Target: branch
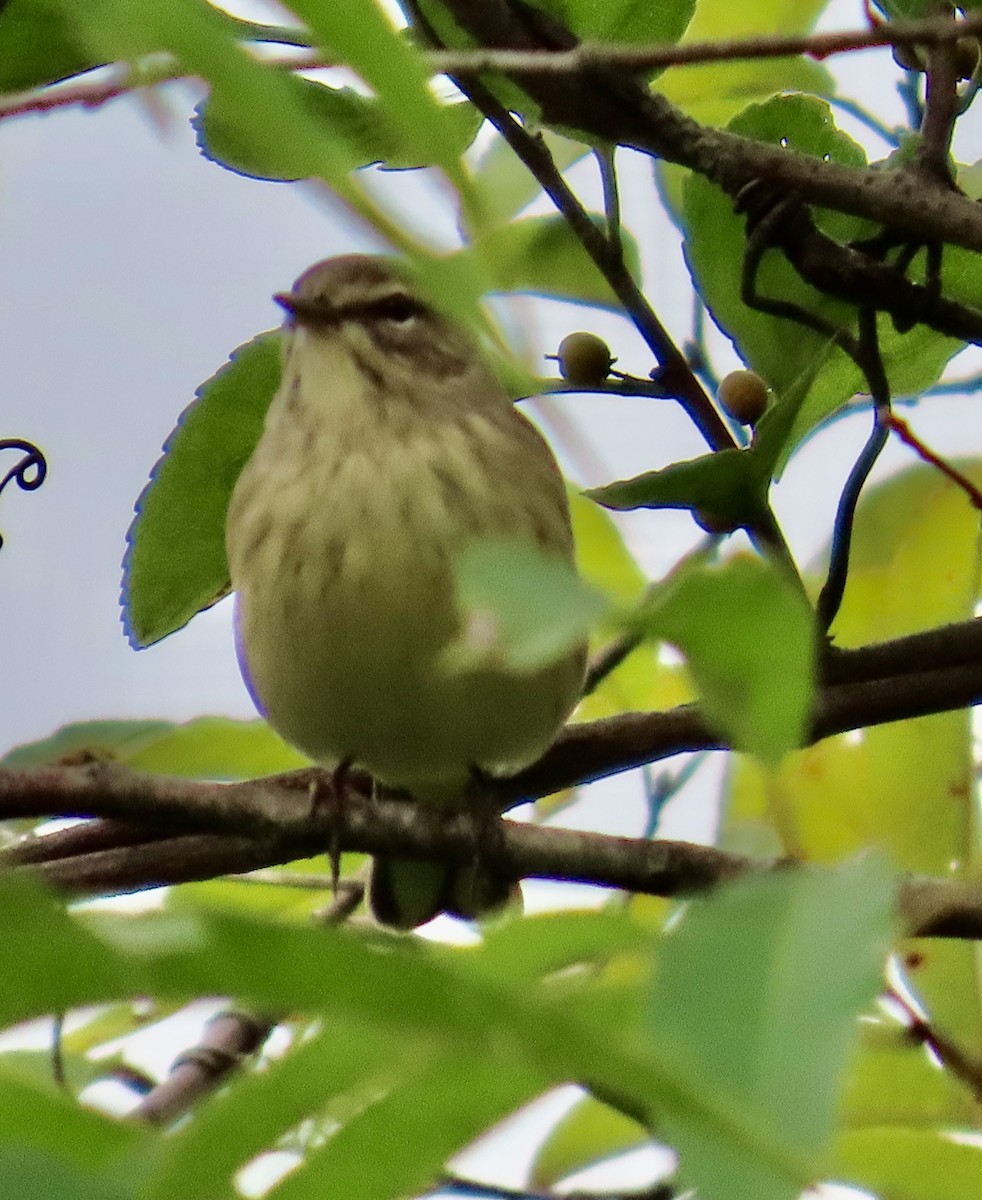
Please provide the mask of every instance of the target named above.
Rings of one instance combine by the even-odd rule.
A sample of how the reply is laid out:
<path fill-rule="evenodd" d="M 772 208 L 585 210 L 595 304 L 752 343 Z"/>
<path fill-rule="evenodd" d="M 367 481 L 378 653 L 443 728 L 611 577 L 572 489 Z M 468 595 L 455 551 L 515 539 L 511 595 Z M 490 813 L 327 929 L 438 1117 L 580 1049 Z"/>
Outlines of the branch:
<path fill-rule="evenodd" d="M 541 760 L 514 777 L 477 783 L 467 811 L 454 813 L 410 804 L 390 791 L 372 800 L 372 780 L 356 770 L 346 778 L 344 803 L 334 803 L 332 774 L 312 768 L 248 782 L 221 784 L 142 774 L 108 763 L 0 771 L 1 818 L 99 817 L 111 820 L 29 838 L 0 854 L 0 863 L 30 865 L 56 888 L 86 894 L 133 890 L 273 866 L 322 852 L 334 837 L 341 849 L 469 864 L 477 855 L 505 876 L 570 880 L 670 897 L 700 890 L 747 871 L 773 868 L 773 864 L 687 843 L 624 838 L 505 822 L 500 838 L 487 839 L 487 810 L 501 811 L 527 800 L 689 750 L 726 748 L 693 704 L 663 713 L 634 713 L 567 727 Z M 809 740 L 873 724 L 957 709 L 982 699 L 982 621 L 976 620 L 857 650 L 829 653 Z M 982 937 L 982 888 L 952 880 L 922 880 L 906 884 L 899 903 L 908 928 L 925 936 Z"/>
<path fill-rule="evenodd" d="M 694 64 L 797 56 L 803 53 L 817 59 L 862 49 L 898 45 L 938 46 L 955 42 L 963 37 L 982 35 L 982 17 L 975 16 L 959 21 L 938 17 L 919 20 L 891 22 L 856 30 L 797 35 L 759 35 L 682 44 L 629 45 L 606 42 L 582 42 L 572 49 L 564 51 L 489 49 L 436 51 L 426 54 L 426 61 L 434 73 L 469 75 L 493 71 L 519 76 L 530 74 L 578 75 L 600 67 L 651 70 Z"/>
<path fill-rule="evenodd" d="M 908 1037 L 916 1044 L 926 1046 L 944 1067 L 969 1088 L 976 1103 L 982 1101 L 982 1061 L 975 1055 L 965 1050 L 953 1039 L 937 1026 L 922 1017 L 900 992 L 892 988 L 886 993 L 890 1000 L 899 1007 L 905 1018 Z"/>
<path fill-rule="evenodd" d="M 891 414 L 887 419 L 887 426 L 907 445 L 912 448 L 923 461 L 937 469 L 963 491 L 971 503 L 977 510 L 982 511 L 982 491 L 973 484 L 971 480 L 945 459 L 933 451 L 913 433 L 908 424 L 901 418 Z"/>
<path fill-rule="evenodd" d="M 541 72 L 522 74 L 521 85 L 538 106 L 545 123 L 581 130 L 591 139 L 624 145 L 693 169 L 734 197 L 750 180 L 762 178 L 801 197 L 803 201 L 879 222 L 922 241 L 946 242 L 982 251 L 982 210 L 978 204 L 940 184 L 931 187 L 922 172 L 857 170 L 699 124 L 622 70 L 597 67 L 575 76 Z M 480 43 L 497 49 L 569 51 L 577 45 L 570 32 L 539 10 L 513 8 L 504 0 L 443 0 L 455 21 Z"/>
<path fill-rule="evenodd" d="M 454 1174 L 443 1177 L 439 1185 L 439 1193 L 462 1197 L 466 1200 L 672 1200 L 678 1194 L 670 1183 L 660 1183 L 637 1189 L 624 1190 L 619 1188 L 615 1191 L 605 1190 L 601 1192 L 575 1190 L 551 1191 L 532 1191 L 476 1181 L 466 1177 Z"/>
<path fill-rule="evenodd" d="M 954 186 L 949 161 L 949 152 L 956 119 L 959 114 L 958 75 L 955 44 L 950 40 L 933 44 L 928 51 L 927 78 L 924 112 L 916 154 L 916 165 L 927 175 L 947 186 Z"/>
<path fill-rule="evenodd" d="M 185 1112 L 199 1099 L 215 1090 L 243 1059 L 258 1050 L 265 1041 L 274 1025 L 273 1021 L 241 1012 L 227 1011 L 216 1015 L 208 1021 L 200 1043 L 174 1060 L 169 1076 L 150 1091 L 130 1115 L 156 1125 L 169 1124 Z"/>
<path fill-rule="evenodd" d="M 486 840 L 487 820 L 472 813 L 453 813 L 355 793 L 346 795 L 344 804 L 311 808 L 307 801 L 311 773 L 307 771 L 226 786 L 140 774 L 116 765 L 97 765 L 0 772 L 0 810 L 21 815 L 142 813 L 183 826 L 203 825 L 228 832 L 191 835 L 138 847 L 150 884 L 113 878 L 111 850 L 35 866 L 30 869 L 59 890 L 86 894 L 200 880 L 233 871 L 283 863 L 321 852 L 333 837 L 346 849 L 372 853 L 393 853 L 469 865 L 479 852 L 483 864 L 514 878 L 544 878 L 587 883 L 665 897 L 679 897 L 704 891 L 742 875 L 788 867 L 778 860 L 758 859 L 686 842 L 620 837 L 504 821 L 499 836 Z M 896 904 L 907 936 L 982 939 L 982 885 L 948 878 L 915 877 L 902 882 Z M 131 846 L 124 852 L 131 864 L 139 860 Z M 243 827 L 259 830 L 252 838 L 240 836 Z M 160 863 L 162 847 L 167 855 L 165 870 Z M 8 851 L 5 862 L 17 861 Z"/>
<path fill-rule="evenodd" d="M 83 767 L 50 767 L 24 771 L 0 770 L 0 818 L 97 815 L 143 824 L 151 811 L 157 824 L 146 837 L 159 841 L 173 839 L 175 829 L 218 827 L 249 837 L 290 832 L 302 841 L 327 827 L 308 794 L 311 782 L 321 774 L 310 768 L 271 779 L 272 795 L 266 797 L 264 780 L 236 784 L 202 783 L 193 785 L 201 807 L 198 818 L 187 806 L 188 792 L 181 780 L 124 772 L 116 776 L 114 767 L 98 763 Z M 823 666 L 823 681 L 817 696 L 808 742 L 863 727 L 965 708 L 982 700 L 982 620 L 973 620 L 854 650 L 832 650 Z M 665 712 L 631 713 L 567 726 L 540 760 L 512 777 L 480 782 L 477 802 L 500 809 L 689 751 L 728 748 L 722 738 L 709 726 L 697 705 L 689 704 Z M 366 829 L 363 845 L 347 847 L 374 852 L 404 848 L 405 842 L 388 844 Z M 352 771 L 349 794 L 370 795 L 372 784 L 364 773 Z M 292 799 L 287 804 L 282 791 L 286 779 Z"/>
<path fill-rule="evenodd" d="M 781 250 L 800 276 L 818 290 L 853 305 L 862 305 L 890 314 L 899 329 L 909 329 L 919 322 L 948 336 L 977 344 L 982 343 L 982 312 L 940 295 L 937 289 L 909 280 L 898 267 L 882 262 L 854 247 L 840 245 L 818 229 L 807 210 L 799 204 L 770 227 L 769 246 Z M 889 172 L 891 178 L 909 180 L 924 179 L 923 173 L 913 168 Z M 775 191 L 768 180 L 767 192 Z"/>
<path fill-rule="evenodd" d="M 657 383 L 675 397 L 713 451 L 735 447 L 735 440 L 685 357 L 655 313 L 624 262 L 619 240 L 611 241 L 612 157 L 607 163 L 603 176 L 609 227 L 606 236 L 594 224 L 556 166 L 544 141 L 531 135 L 479 80 L 456 81 L 459 88 L 494 126 L 544 190 L 602 274 L 658 362 Z M 768 506 L 759 521 L 747 531 L 762 551 L 771 555 L 800 586 L 800 578 L 791 552 L 771 510 Z M 436 36 L 415 2 L 410 3 L 419 29 L 433 42 Z"/>

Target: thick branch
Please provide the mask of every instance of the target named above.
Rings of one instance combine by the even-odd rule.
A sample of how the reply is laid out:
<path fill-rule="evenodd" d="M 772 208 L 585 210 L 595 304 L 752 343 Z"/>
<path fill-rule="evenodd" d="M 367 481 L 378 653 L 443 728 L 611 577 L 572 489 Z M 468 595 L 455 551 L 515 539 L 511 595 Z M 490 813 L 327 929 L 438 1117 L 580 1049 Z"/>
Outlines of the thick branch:
<path fill-rule="evenodd" d="M 982 251 L 982 210 L 978 204 L 942 186 L 929 187 L 922 173 L 874 171 L 849 168 L 699 124 L 622 70 L 596 68 L 570 76 L 552 73 L 522 73 L 521 84 L 541 110 L 545 122 L 584 131 L 592 139 L 628 146 L 696 170 L 734 197 L 752 179 L 764 179 L 783 190 L 796 193 L 805 202 L 873 220 L 916 240 L 946 242 Z M 538 11 L 510 5 L 504 0 L 442 0 L 457 22 L 482 45 L 500 50 L 571 51 L 577 44 L 568 31 Z"/>
<path fill-rule="evenodd" d="M 306 806 L 308 772 L 224 786 L 141 775 L 121 767 L 100 765 L 0 772 L 0 808 L 105 813 L 121 811 L 166 814 L 185 825 L 211 825 L 218 829 L 268 828 L 251 839 L 230 832 L 192 835 L 123 848 L 117 860 L 108 849 L 31 867 L 51 885 L 72 894 L 89 894 L 205 879 L 218 874 L 274 865 L 323 851 L 333 831 L 343 849 L 472 863 L 480 847 L 481 863 L 517 878 L 545 878 L 581 882 L 667 897 L 695 894 L 747 873 L 771 870 L 783 864 L 684 842 L 622 837 L 504 822 L 500 837 L 487 838 L 487 821 L 470 813 L 448 813 L 395 801 L 350 794 L 343 805 Z M 982 884 L 924 877 L 904 881 L 898 895 L 898 911 L 908 935 L 982 939 Z"/>
<path fill-rule="evenodd" d="M 336 831 L 341 849 L 471 863 L 479 850 L 482 860 L 517 878 L 540 877 L 573 880 L 661 895 L 675 895 L 701 889 L 746 870 L 772 867 L 710 848 L 506 823 L 502 837 L 487 839 L 487 818 L 479 815 L 481 807 L 504 810 L 518 802 L 689 750 L 724 747 L 694 705 L 663 713 L 635 713 L 568 727 L 540 761 L 513 778 L 480 783 L 468 812 L 450 814 L 406 803 L 390 793 L 372 801 L 370 779 L 356 770 L 347 777 L 344 804 L 335 803 L 332 775 L 313 769 L 228 785 L 140 774 L 110 763 L 0 771 L 0 818 L 99 817 L 106 820 L 23 841 L 0 856 L 9 865 L 33 864 L 54 886 L 79 894 L 131 890 L 271 866 L 323 851 Z M 982 698 L 982 621 L 976 620 L 862 649 L 830 654 L 813 721 L 812 740 L 872 724 L 962 708 Z M 907 885 L 901 905 L 909 928 L 940 936 L 982 936 L 982 894 L 974 885 L 929 880 Z"/>

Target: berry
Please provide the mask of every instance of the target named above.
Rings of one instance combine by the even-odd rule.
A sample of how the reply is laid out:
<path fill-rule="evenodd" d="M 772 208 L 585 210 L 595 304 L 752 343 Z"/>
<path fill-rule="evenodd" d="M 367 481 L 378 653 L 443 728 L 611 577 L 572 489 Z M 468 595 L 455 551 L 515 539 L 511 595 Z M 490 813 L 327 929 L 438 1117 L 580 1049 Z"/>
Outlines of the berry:
<path fill-rule="evenodd" d="M 561 376 L 568 382 L 575 385 L 596 385 L 605 381 L 609 375 L 614 359 L 606 342 L 595 334 L 580 331 L 572 333 L 562 339 L 556 356 Z"/>
<path fill-rule="evenodd" d="M 728 415 L 743 424 L 754 425 L 766 410 L 768 402 L 768 389 L 763 379 L 753 371 L 741 369 L 731 372 L 721 381 L 718 391 L 719 402 Z"/>

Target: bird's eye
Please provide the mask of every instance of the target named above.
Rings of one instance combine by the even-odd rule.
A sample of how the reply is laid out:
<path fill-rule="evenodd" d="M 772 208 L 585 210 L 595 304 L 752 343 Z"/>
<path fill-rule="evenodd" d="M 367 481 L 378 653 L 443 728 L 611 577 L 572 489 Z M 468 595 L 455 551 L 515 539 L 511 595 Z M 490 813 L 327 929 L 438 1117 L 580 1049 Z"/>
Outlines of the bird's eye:
<path fill-rule="evenodd" d="M 369 310 L 371 316 L 376 319 L 381 319 L 400 324 L 406 324 L 423 313 L 424 305 L 413 297 L 403 294 L 395 294 L 380 299 L 371 303 Z"/>

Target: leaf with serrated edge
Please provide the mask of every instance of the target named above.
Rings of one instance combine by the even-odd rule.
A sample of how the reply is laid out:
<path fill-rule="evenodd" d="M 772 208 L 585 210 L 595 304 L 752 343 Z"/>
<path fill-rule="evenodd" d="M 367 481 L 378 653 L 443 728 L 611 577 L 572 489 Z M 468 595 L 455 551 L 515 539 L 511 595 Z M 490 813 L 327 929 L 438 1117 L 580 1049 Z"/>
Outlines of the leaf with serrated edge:
<path fill-rule="evenodd" d="M 198 612 L 220 600 L 230 590 L 224 540 L 225 517 L 231 492 L 261 433 L 263 420 L 280 378 L 280 339 L 277 333 L 264 333 L 234 351 L 228 364 L 198 389 L 195 400 L 182 414 L 136 505 L 136 516 L 128 531 L 121 596 L 124 629 L 134 648 L 146 647 L 182 627 Z"/>

